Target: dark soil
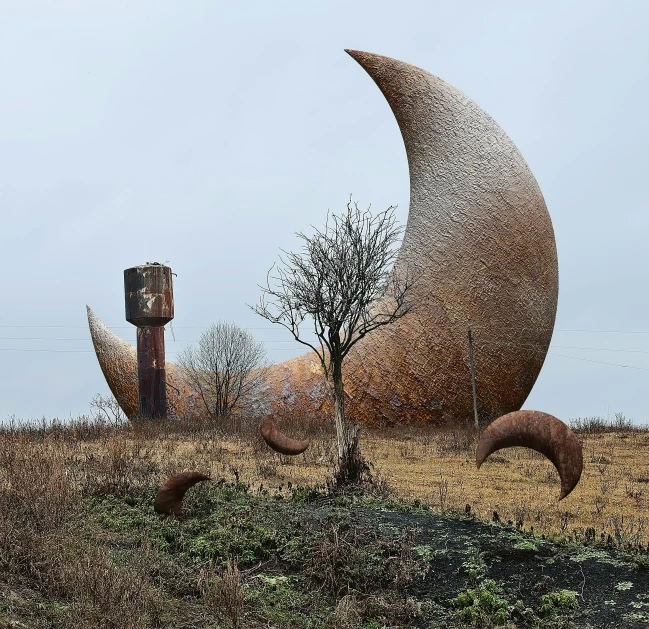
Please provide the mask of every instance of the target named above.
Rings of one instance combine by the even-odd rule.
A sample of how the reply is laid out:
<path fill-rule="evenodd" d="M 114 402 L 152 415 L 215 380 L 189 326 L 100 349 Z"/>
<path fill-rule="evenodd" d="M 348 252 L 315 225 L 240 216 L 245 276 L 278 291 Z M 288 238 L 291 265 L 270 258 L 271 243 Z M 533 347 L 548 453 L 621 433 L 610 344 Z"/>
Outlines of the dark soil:
<path fill-rule="evenodd" d="M 563 616 L 575 624 L 557 625 L 597 629 L 615 627 L 619 629 L 649 627 L 649 555 L 630 555 L 604 544 L 585 545 L 567 541 L 552 542 L 510 525 L 480 522 L 471 516 L 456 514 L 442 515 L 429 512 L 420 513 L 388 510 L 351 505 L 344 509 L 349 525 L 374 530 L 386 536 L 396 535 L 407 529 L 417 528 L 416 544 L 429 547 L 435 552 L 426 577 L 413 580 L 407 592 L 420 601 L 431 601 L 439 611 L 437 624 L 430 624 L 431 618 L 416 626 L 429 627 L 473 626 L 462 623 L 458 624 L 448 619 L 449 602 L 462 591 L 473 588 L 486 579 L 493 579 L 498 585 L 504 598 L 512 605 L 521 600 L 523 609 L 539 610 L 539 598 L 544 594 L 569 590 L 578 593 L 578 608 Z M 526 623 L 524 615 L 517 619 L 515 611 L 512 618 L 517 627 L 540 626 L 538 618 Z M 324 505 L 311 512 L 311 516 L 325 520 L 331 513 L 331 509 Z M 472 562 L 484 568 L 473 579 L 466 566 Z"/>

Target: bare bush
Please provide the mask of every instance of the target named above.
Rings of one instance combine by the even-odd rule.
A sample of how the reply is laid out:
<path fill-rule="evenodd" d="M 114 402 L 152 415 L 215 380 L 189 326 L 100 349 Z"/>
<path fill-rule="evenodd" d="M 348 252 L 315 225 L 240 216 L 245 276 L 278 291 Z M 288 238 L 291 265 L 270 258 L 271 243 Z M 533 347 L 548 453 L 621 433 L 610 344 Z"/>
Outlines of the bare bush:
<path fill-rule="evenodd" d="M 240 629 L 242 620 L 245 600 L 245 588 L 240 581 L 240 575 L 236 559 L 227 561 L 227 566 L 223 573 L 217 572 L 213 564 L 201 571 L 198 581 L 198 586 L 207 609 L 220 620 L 228 622 L 233 629 Z"/>
<path fill-rule="evenodd" d="M 96 626 L 108 629 L 142 629 L 150 627 L 159 614 L 160 608 L 159 594 L 152 586 L 147 567 L 151 564 L 150 547 L 146 543 L 139 549 L 137 561 L 130 565 L 116 565 L 105 550 L 100 548 L 92 549 L 81 555 L 73 556 L 57 570 L 58 583 L 66 589 L 64 593 L 72 597 L 73 603 L 72 611 L 75 618 Z"/>
<path fill-rule="evenodd" d="M 570 427 L 576 432 L 590 434 L 600 434 L 612 432 L 618 432 L 623 434 L 627 434 L 637 432 L 646 432 L 649 428 L 647 425 L 636 425 L 622 413 L 615 413 L 614 418 L 611 420 L 596 416 L 584 418 L 578 418 L 569 420 Z"/>
<path fill-rule="evenodd" d="M 230 417 L 235 411 L 240 401 L 253 395 L 263 385 L 266 375 L 266 352 L 263 344 L 255 341 L 253 335 L 233 323 L 218 322 L 208 327 L 201 335 L 197 347 L 189 346 L 179 356 L 178 361 L 190 385 L 202 402 L 207 414 L 212 417 Z"/>
<path fill-rule="evenodd" d="M 468 454 L 473 455 L 480 432 L 472 426 L 447 428 L 440 430 L 437 439 L 437 449 L 440 455 L 451 454 L 451 455 Z"/>
<path fill-rule="evenodd" d="M 90 403 L 90 408 L 95 413 L 94 417 L 100 421 L 105 420 L 109 425 L 118 426 L 125 424 L 128 420 L 117 400 L 113 395 L 104 395 L 97 393 L 92 399 Z"/>

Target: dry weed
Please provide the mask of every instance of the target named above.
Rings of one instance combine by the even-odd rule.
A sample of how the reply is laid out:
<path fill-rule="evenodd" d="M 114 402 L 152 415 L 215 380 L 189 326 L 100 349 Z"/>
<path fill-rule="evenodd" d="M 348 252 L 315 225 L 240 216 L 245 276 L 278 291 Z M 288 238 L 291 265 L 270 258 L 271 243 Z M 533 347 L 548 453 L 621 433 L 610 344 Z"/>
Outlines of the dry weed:
<path fill-rule="evenodd" d="M 241 582 L 236 558 L 227 562 L 225 571 L 221 572 L 217 571 L 213 564 L 201 571 L 198 581 L 198 587 L 200 591 L 205 605 L 209 612 L 219 619 L 228 622 L 232 629 L 240 629 L 242 620 L 245 600 L 245 587 Z"/>

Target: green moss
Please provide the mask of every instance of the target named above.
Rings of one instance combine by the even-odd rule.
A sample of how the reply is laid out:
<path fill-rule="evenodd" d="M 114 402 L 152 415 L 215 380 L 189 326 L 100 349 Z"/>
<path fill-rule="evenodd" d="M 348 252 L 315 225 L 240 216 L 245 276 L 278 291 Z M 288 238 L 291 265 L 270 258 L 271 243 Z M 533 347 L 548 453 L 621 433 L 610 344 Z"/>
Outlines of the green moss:
<path fill-rule="evenodd" d="M 293 488 L 292 489 L 289 501 L 293 503 L 310 503 L 315 501 L 322 497 L 323 494 L 316 489 L 318 488 L 310 487 L 298 486 Z"/>
<path fill-rule="evenodd" d="M 187 536 L 183 541 L 183 550 L 190 557 L 197 559 L 220 559 L 224 561 L 230 556 L 237 556 L 241 565 L 249 565 L 257 560 L 267 558 L 271 552 L 277 549 L 279 544 L 276 535 L 262 526 L 254 523 L 243 520 L 239 522 L 221 525 L 205 533 L 195 536 Z"/>
<path fill-rule="evenodd" d="M 436 551 L 432 547 L 428 545 L 423 545 L 419 546 L 413 547 L 413 551 L 426 562 L 430 562 L 434 559 L 436 555 Z"/>
<path fill-rule="evenodd" d="M 559 615 L 564 615 L 577 608 L 578 606 L 577 592 L 565 589 L 558 592 L 553 592 L 540 596 L 540 614 L 547 617 L 553 617 Z"/>
<path fill-rule="evenodd" d="M 312 596 L 298 588 L 300 578 L 296 575 L 271 575 L 260 573 L 254 578 L 254 585 L 249 586 L 246 593 L 247 606 L 254 611 L 254 616 L 266 622 L 299 628 L 312 629 L 323 627 L 326 620 L 332 613 L 332 608 L 326 605 L 318 609 L 314 609 Z"/>
<path fill-rule="evenodd" d="M 484 576 L 487 570 L 487 566 L 482 557 L 478 552 L 473 549 L 471 549 L 469 553 L 469 557 L 466 561 L 462 563 L 462 567 L 467 573 L 472 584 L 475 584 L 478 580 Z"/>
<path fill-rule="evenodd" d="M 466 590 L 450 601 L 452 607 L 456 609 L 458 618 L 475 626 L 485 627 L 502 625 L 508 620 L 508 601 L 502 597 L 500 589 L 494 580 L 487 579 L 479 587 Z"/>

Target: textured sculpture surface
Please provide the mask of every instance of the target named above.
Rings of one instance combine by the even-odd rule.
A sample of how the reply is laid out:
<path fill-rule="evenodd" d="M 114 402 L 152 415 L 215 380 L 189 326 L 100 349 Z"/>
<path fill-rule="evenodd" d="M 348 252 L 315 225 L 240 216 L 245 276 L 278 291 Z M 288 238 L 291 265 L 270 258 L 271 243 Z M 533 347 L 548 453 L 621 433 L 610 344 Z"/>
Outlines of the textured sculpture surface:
<path fill-rule="evenodd" d="M 137 349 L 116 335 L 107 327 L 100 320 L 88 306 L 87 313 L 90 332 L 96 354 L 104 376 L 110 389 L 128 418 L 132 419 L 138 416 L 139 412 L 138 387 Z M 191 390 L 184 380 L 181 371 L 176 365 L 167 362 L 165 376 L 168 386 L 168 405 L 172 414 L 182 411 L 189 411 L 197 401 Z"/>
<path fill-rule="evenodd" d="M 182 510 L 182 503 L 185 493 L 193 486 L 199 482 L 211 480 L 209 476 L 198 472 L 184 472 L 173 475 L 162 484 L 157 493 L 154 503 L 154 509 L 157 513 L 179 517 Z"/>
<path fill-rule="evenodd" d="M 481 435 L 476 452 L 476 462 L 478 469 L 491 454 L 499 449 L 517 446 L 532 448 L 545 456 L 555 465 L 561 479 L 561 492 L 559 500 L 567 496 L 575 487 L 579 481 L 583 467 L 583 456 L 582 447 L 578 439 L 571 429 L 554 416 L 538 411 L 525 410 L 510 413 L 497 419 L 489 425 Z"/>
<path fill-rule="evenodd" d="M 279 453 L 292 456 L 299 455 L 307 449 L 310 444 L 310 440 L 303 440 L 299 441 L 288 438 L 287 436 L 278 431 L 272 419 L 268 417 L 261 422 L 260 429 L 261 434 L 264 440 L 269 447 Z"/>
<path fill-rule="evenodd" d="M 462 92 L 423 70 L 390 58 L 364 52 L 347 51 L 374 79 L 392 109 L 403 135 L 410 171 L 410 209 L 396 271 L 413 270 L 416 280 L 412 294 L 416 310 L 390 327 L 378 329 L 355 345 L 344 364 L 347 415 L 369 425 L 420 422 L 432 423 L 463 422 L 472 416 L 472 392 L 466 333 L 469 325 L 473 331 L 480 418 L 487 421 L 521 408 L 542 367 L 552 334 L 558 297 L 558 272 L 556 248 L 551 220 L 537 182 L 514 144 L 494 120 Z M 273 367 L 265 390 L 242 404 L 242 412 L 267 416 L 278 403 L 289 408 L 298 400 L 316 411 L 326 411 L 330 404 L 317 357 L 312 352 Z M 111 388 L 128 417 L 137 412 L 132 403 L 137 388 L 135 354 L 105 328 L 101 334 L 92 333 L 98 357 Z M 168 391 L 170 403 L 180 412 L 191 400 L 178 372 L 168 363 L 168 379 L 175 378 L 180 393 Z"/>

